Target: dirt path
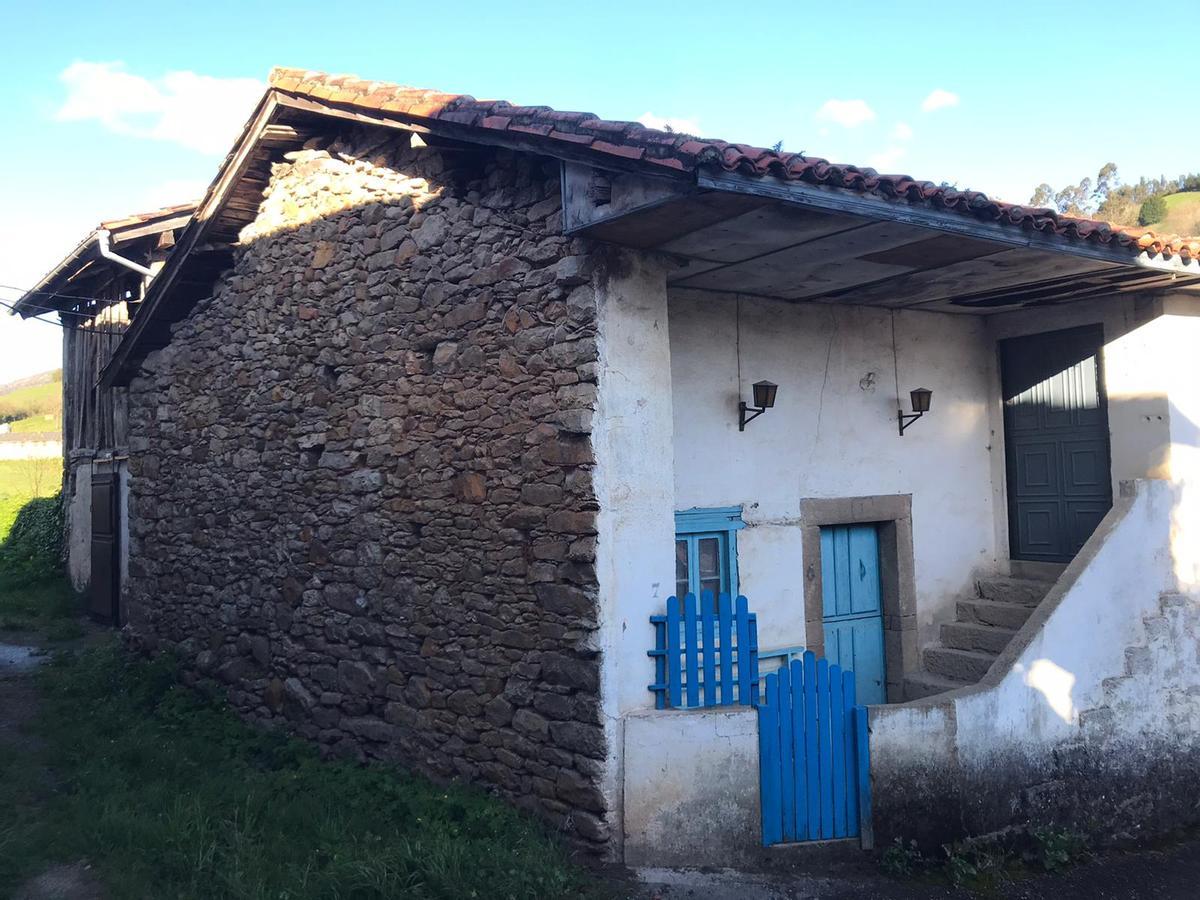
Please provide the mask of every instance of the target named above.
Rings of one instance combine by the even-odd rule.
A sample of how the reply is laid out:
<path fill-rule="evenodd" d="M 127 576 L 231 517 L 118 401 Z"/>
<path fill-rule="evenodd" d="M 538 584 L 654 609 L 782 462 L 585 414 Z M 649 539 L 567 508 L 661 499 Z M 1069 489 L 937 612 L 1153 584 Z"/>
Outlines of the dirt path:
<path fill-rule="evenodd" d="M 938 898 L 1004 898 L 1008 900 L 1193 900 L 1200 897 L 1200 838 L 1195 838 L 1161 849 L 1142 849 L 1135 852 L 1111 854 L 1057 875 L 1044 875 L 1007 883 L 979 893 L 915 881 L 898 881 L 886 878 L 867 865 L 842 869 L 831 875 L 757 876 L 663 870 L 647 870 L 641 873 L 644 883 L 628 894 L 641 900 L 830 900 L 934 900 Z"/>
<path fill-rule="evenodd" d="M 39 697 L 32 673 L 46 658 L 43 650 L 33 641 L 18 643 L 0 643 L 0 747 L 13 748 L 20 754 L 35 754 L 42 748 L 39 739 L 29 731 L 29 727 L 38 710 Z M 20 887 L 13 896 L 13 900 L 103 900 L 103 892 L 86 862 L 81 861 L 72 864 L 52 866 Z M 54 777 L 47 772 L 47 779 Z"/>

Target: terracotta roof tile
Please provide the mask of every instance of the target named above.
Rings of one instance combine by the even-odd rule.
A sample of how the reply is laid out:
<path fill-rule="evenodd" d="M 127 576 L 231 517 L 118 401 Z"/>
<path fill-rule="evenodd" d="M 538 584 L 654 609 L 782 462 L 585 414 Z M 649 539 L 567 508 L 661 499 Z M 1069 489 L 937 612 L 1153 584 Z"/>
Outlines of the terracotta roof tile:
<path fill-rule="evenodd" d="M 277 68 L 270 73 L 269 84 L 280 91 L 432 121 L 441 121 L 498 132 L 511 132 L 546 137 L 548 153 L 557 141 L 687 174 L 705 166 L 756 177 L 769 176 L 931 206 L 979 219 L 1130 251 L 1200 259 L 1200 238 L 1159 235 L 1150 230 L 1125 228 L 1100 221 L 1062 216 L 1055 211 L 993 200 L 981 192 L 955 189 L 901 174 L 881 174 L 872 169 L 832 163 L 824 159 L 647 128 L 638 123 L 603 120 L 590 113 L 553 110 L 543 106 L 516 106 L 503 101 L 488 100 L 297 69 Z"/>
<path fill-rule="evenodd" d="M 556 130 L 552 130 L 549 135 L 552 139 L 583 145 L 589 145 L 596 139 L 593 135 L 573 133 Z"/>
<path fill-rule="evenodd" d="M 592 149 L 609 154 L 631 159 L 639 159 L 646 154 L 646 150 L 644 147 L 637 147 L 621 144 L 612 144 L 608 142 L 597 140 L 591 144 Z"/>

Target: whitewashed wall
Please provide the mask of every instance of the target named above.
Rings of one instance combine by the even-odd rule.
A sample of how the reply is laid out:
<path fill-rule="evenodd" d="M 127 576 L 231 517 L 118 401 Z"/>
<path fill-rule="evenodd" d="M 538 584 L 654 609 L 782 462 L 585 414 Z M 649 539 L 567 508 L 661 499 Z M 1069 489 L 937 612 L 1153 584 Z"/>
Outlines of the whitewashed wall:
<path fill-rule="evenodd" d="M 1076 309 L 1075 316 L 1102 314 L 1106 329 L 1114 471 L 1144 480 L 1130 482 L 1107 517 L 981 684 L 919 702 L 871 709 L 872 772 L 876 832 L 884 844 L 896 836 L 922 838 L 934 843 L 1029 822 L 1094 823 L 1103 836 L 1156 833 L 1198 821 L 1192 788 L 1200 770 L 1200 660 L 1195 648 L 1200 622 L 1200 425 L 1200 318 L 1193 298 L 1169 298 L 1139 312 L 1131 302 Z"/>
<path fill-rule="evenodd" d="M 1003 443 L 993 434 L 997 376 L 994 347 L 980 318 L 920 312 L 897 313 L 894 318 L 896 355 L 893 359 L 893 316 L 888 311 L 861 307 L 787 303 L 742 297 L 730 295 L 674 291 L 669 296 L 676 509 L 743 505 L 747 527 L 737 535 L 740 588 L 759 615 L 762 647 L 804 644 L 803 573 L 799 519 L 801 499 L 911 493 L 920 640 L 933 640 L 937 623 L 952 616 L 954 598 L 968 590 L 974 573 L 995 571 L 998 562 L 996 507 L 1004 501 L 994 486 L 993 455 L 1003 464 Z M 763 378 L 780 384 L 776 407 L 738 432 L 737 402 L 751 399 L 750 384 Z M 897 432 L 896 368 L 905 410 L 911 388 L 933 389 L 932 411 L 900 437 Z"/>
<path fill-rule="evenodd" d="M 612 257 L 609 268 L 596 285 L 601 321 L 599 388 L 592 437 L 596 461 L 594 480 L 600 507 L 597 519 L 597 574 L 600 596 L 600 629 L 596 639 L 604 660 L 601 672 L 601 699 L 607 743 L 607 761 L 602 785 L 618 845 L 618 855 L 623 852 L 624 824 L 630 798 L 623 796 L 625 714 L 654 704 L 648 688 L 654 668 L 646 654 L 654 639 L 649 617 L 662 611 L 672 588 L 673 533 L 671 435 L 670 350 L 668 340 L 668 310 L 664 271 L 652 261 L 632 253 Z"/>

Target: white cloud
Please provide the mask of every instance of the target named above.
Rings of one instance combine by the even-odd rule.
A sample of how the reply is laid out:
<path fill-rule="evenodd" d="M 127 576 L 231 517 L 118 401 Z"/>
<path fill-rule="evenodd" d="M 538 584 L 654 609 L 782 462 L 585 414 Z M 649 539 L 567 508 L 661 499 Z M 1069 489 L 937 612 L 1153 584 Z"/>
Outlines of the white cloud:
<path fill-rule="evenodd" d="M 864 100 L 858 99 L 847 100 L 835 99 L 828 99 L 816 113 L 816 120 L 832 122 L 847 128 L 852 128 L 874 120 L 876 116 L 875 112 Z"/>
<path fill-rule="evenodd" d="M 700 127 L 697 120 L 684 118 L 659 116 L 648 111 L 636 120 L 648 128 L 660 130 L 668 130 L 683 134 L 700 135 Z"/>
<path fill-rule="evenodd" d="M 869 158 L 868 162 L 871 167 L 885 174 L 895 174 L 898 163 L 904 156 L 906 152 L 904 147 L 892 145 L 880 152 L 875 154 Z"/>
<path fill-rule="evenodd" d="M 891 136 L 894 140 L 901 141 L 906 141 L 911 139 L 913 135 L 913 131 L 910 125 L 904 122 L 898 122 L 891 132 Z"/>
<path fill-rule="evenodd" d="M 934 90 L 922 101 L 921 109 L 926 112 L 931 112 L 942 108 L 958 106 L 960 99 L 958 94 L 939 88 Z"/>
<path fill-rule="evenodd" d="M 264 85 L 250 78 L 219 78 L 188 71 L 169 72 L 156 80 L 129 73 L 124 63 L 75 61 L 59 75 L 67 91 L 66 99 L 55 115 L 58 121 L 96 121 L 112 132 L 135 137 L 173 142 L 203 153 L 218 154 L 227 151 L 252 111 Z"/>

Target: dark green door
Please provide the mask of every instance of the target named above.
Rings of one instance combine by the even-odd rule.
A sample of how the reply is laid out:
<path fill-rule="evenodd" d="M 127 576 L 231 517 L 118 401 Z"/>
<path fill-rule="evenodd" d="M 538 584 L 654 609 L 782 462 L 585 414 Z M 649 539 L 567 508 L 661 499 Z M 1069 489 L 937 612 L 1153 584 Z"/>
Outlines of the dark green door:
<path fill-rule="evenodd" d="M 1013 559 L 1052 562 L 1069 562 L 1098 525 L 1112 504 L 1109 435 L 1100 350 L 1103 343 L 1102 327 L 1094 325 L 1001 341 L 1001 356 L 1010 539 L 1010 554 Z"/>

